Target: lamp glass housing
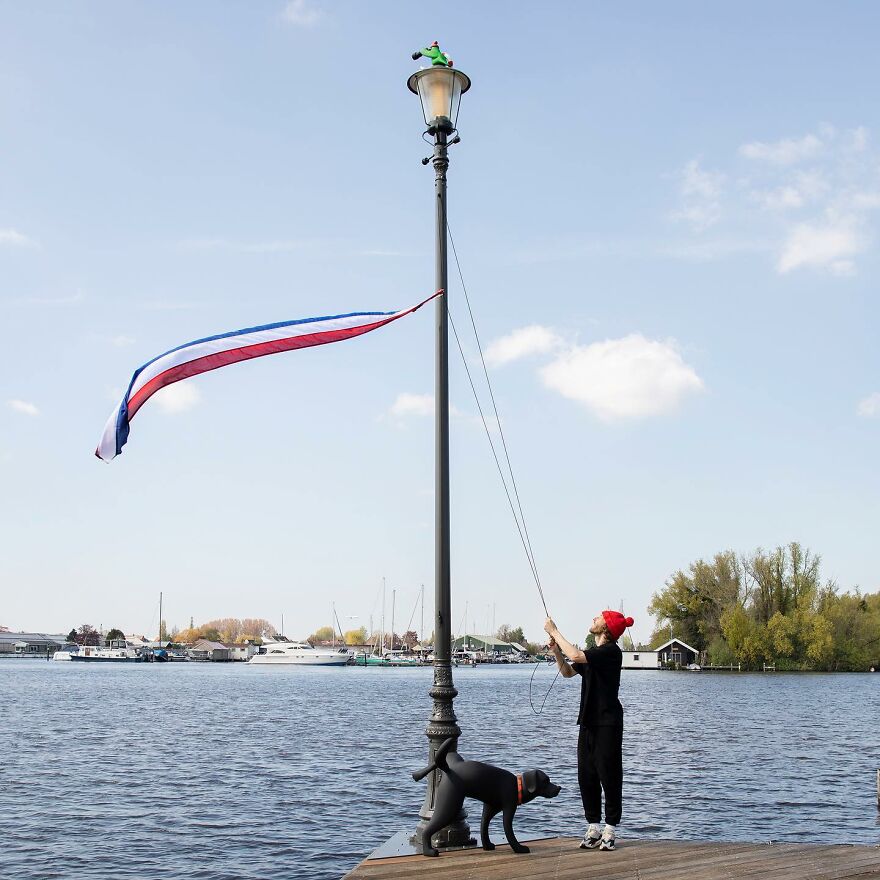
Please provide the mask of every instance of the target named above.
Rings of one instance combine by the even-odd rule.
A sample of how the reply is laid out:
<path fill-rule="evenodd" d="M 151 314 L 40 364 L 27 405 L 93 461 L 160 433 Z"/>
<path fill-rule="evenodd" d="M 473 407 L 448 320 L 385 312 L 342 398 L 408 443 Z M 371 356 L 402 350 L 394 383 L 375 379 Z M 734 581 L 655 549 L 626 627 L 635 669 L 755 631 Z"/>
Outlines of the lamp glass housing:
<path fill-rule="evenodd" d="M 469 77 L 460 71 L 449 67 L 434 66 L 415 72 L 408 80 L 408 88 L 419 96 L 421 103 L 425 122 L 429 132 L 443 131 L 450 132 L 455 129 L 462 94 L 469 89 L 471 83 Z"/>

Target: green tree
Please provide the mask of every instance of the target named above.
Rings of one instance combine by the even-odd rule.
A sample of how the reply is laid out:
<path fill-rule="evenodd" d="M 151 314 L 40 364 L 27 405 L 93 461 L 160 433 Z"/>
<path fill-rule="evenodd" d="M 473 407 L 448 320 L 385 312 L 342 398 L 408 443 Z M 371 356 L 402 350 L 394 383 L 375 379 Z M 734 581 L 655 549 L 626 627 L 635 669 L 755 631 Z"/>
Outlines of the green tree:
<path fill-rule="evenodd" d="M 107 641 L 121 639 L 125 639 L 126 637 L 122 630 L 117 628 L 113 628 L 107 633 L 105 637 Z"/>
<path fill-rule="evenodd" d="M 66 640 L 72 643 L 77 641 L 77 632 L 76 628 L 72 628 L 68 634 Z"/>
<path fill-rule="evenodd" d="M 366 644 L 368 635 L 366 628 L 362 626 L 358 629 L 349 630 L 344 633 L 344 640 L 346 645 L 359 645 Z"/>
<path fill-rule="evenodd" d="M 521 626 L 510 629 L 508 634 L 509 638 L 506 641 L 524 646 L 527 641 Z"/>
<path fill-rule="evenodd" d="M 334 629 L 330 626 L 324 626 L 318 628 L 315 632 L 308 637 L 308 641 L 313 644 L 330 641 L 334 638 Z"/>

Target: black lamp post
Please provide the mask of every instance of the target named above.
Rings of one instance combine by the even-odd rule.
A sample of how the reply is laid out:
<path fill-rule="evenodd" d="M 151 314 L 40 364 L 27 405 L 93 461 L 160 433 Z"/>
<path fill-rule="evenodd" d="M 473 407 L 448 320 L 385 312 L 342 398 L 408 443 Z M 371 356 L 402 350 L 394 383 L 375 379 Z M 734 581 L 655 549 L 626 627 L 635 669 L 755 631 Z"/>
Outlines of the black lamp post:
<path fill-rule="evenodd" d="M 444 740 L 461 734 L 454 711 L 453 700 L 458 693 L 453 684 L 451 658 L 449 442 L 447 275 L 446 173 L 449 163 L 447 152 L 450 135 L 454 134 L 461 96 L 470 86 L 470 78 L 454 68 L 435 42 L 431 47 L 412 54 L 414 59 L 424 57 L 432 59 L 432 66 L 410 75 L 407 86 L 420 97 L 427 131 L 434 139 L 433 156 L 422 163 L 433 162 L 435 173 L 435 289 L 444 293 L 436 299 L 435 458 L 435 616 L 433 685 L 429 692 L 433 700 L 433 710 L 426 729 L 429 745 L 429 764 Z M 439 847 L 466 846 L 473 843 L 466 819 L 467 815 L 463 809 L 455 821 L 434 836 L 434 845 Z M 417 835 L 432 816 L 440 773 L 435 771 L 429 775 L 425 799 L 419 814 L 421 821 Z"/>

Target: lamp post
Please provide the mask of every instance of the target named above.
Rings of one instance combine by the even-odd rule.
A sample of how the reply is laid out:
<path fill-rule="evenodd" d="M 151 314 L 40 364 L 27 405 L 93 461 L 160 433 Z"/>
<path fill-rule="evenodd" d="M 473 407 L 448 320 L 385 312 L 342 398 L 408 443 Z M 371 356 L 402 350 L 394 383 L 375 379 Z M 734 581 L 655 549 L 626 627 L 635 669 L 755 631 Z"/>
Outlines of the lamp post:
<path fill-rule="evenodd" d="M 429 693 L 433 701 L 433 709 L 426 730 L 429 743 L 429 763 L 433 763 L 437 748 L 449 737 L 457 737 L 461 734 L 452 703 L 458 692 L 453 685 L 451 657 L 449 445 L 449 414 L 448 367 L 446 174 L 449 163 L 447 151 L 450 135 L 454 135 L 461 96 L 470 86 L 470 80 L 463 72 L 452 69 L 452 63 L 435 44 L 412 54 L 413 59 L 429 58 L 433 65 L 410 75 L 407 87 L 420 98 L 427 131 L 434 139 L 433 156 L 423 160 L 423 164 L 433 163 L 435 174 L 435 290 L 444 291 L 436 300 L 435 443 L 435 617 L 433 683 Z M 433 836 L 434 845 L 439 847 L 466 846 L 473 843 L 466 819 L 467 815 L 463 809 L 454 822 Z M 419 814 L 421 822 L 416 832 L 418 836 L 432 815 L 441 771 L 435 771 L 429 775 L 425 799 Z M 458 143 L 456 135 L 450 143 Z"/>

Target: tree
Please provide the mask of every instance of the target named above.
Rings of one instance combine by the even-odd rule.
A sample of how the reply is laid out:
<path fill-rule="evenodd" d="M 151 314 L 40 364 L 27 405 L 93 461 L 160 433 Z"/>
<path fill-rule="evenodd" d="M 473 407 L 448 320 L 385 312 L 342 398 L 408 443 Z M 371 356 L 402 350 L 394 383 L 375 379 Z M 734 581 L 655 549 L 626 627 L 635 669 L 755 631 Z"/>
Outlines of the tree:
<path fill-rule="evenodd" d="M 412 630 L 408 630 L 402 637 L 401 641 L 408 650 L 412 650 L 414 646 L 418 643 L 418 634 Z"/>
<path fill-rule="evenodd" d="M 85 646 L 97 646 L 101 638 L 100 634 L 91 625 L 85 624 L 80 626 L 77 632 L 75 641 L 79 644 Z"/>
<path fill-rule="evenodd" d="M 334 629 L 330 626 L 323 626 L 325 627 L 320 627 L 312 634 L 308 637 L 308 641 L 313 644 L 330 641 L 334 638 Z"/>
<path fill-rule="evenodd" d="M 77 632 L 76 628 L 72 628 L 70 632 L 68 633 L 67 638 L 67 642 L 76 642 L 77 638 Z"/>
<path fill-rule="evenodd" d="M 344 640 L 346 645 L 362 645 L 367 643 L 367 638 L 368 636 L 366 628 L 362 626 L 358 629 L 349 630 L 344 633 Z"/>
<path fill-rule="evenodd" d="M 124 640 L 126 637 L 124 633 L 118 628 L 113 628 L 107 633 L 105 637 L 107 641 L 114 640 Z"/>

